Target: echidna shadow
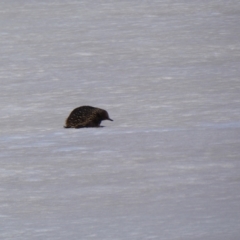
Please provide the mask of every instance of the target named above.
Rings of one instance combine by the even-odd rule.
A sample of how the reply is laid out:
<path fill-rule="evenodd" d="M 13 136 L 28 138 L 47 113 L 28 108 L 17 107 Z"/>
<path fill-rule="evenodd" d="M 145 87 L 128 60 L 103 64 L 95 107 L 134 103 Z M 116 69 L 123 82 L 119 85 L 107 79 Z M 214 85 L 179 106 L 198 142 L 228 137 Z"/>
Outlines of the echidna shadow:
<path fill-rule="evenodd" d="M 106 120 L 114 121 L 109 117 L 109 116 L 107 111 L 99 108 L 97 108 L 90 106 L 82 106 L 73 110 L 70 114 L 66 120 L 64 128 L 75 128 L 94 127 L 100 127 L 101 121 Z"/>

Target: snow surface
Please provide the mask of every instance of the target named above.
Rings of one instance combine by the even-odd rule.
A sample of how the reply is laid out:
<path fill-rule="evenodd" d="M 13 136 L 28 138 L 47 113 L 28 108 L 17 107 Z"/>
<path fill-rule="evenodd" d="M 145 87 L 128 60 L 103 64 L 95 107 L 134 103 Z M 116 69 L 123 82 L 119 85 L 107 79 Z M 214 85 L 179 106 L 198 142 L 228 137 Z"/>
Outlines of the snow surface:
<path fill-rule="evenodd" d="M 87 0 L 1 0 L 0 5 L 0 110 L 0 239 L 9 240 L 67 240 L 91 239 L 112 240 L 144 240 L 148 239 L 175 240 L 240 240 L 240 53 L 240 30 L 239 26 L 240 0 L 197 0 L 193 1 L 183 0 L 131 0 Z M 115 122 L 103 121 L 103 128 L 83 129 L 63 129 L 64 121 L 72 109 L 82 105 L 90 105 L 106 109 Z"/>

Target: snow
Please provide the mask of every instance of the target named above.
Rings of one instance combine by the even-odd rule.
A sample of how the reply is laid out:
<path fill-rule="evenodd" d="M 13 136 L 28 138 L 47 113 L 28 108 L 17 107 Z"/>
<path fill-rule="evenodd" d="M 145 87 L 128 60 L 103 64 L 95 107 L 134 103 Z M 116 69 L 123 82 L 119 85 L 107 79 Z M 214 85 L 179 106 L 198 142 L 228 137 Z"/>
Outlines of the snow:
<path fill-rule="evenodd" d="M 31 0 L 9 0 L 0 2 L 0 77 L 1 81 L 0 96 L 0 183 L 0 239 L 35 240 L 39 239 L 64 240 L 92 239 L 127 240 L 155 239 L 168 240 L 235 240 L 239 239 L 240 219 L 240 180 L 239 175 L 240 161 L 240 61 L 239 24 L 240 2 L 236 0 L 226 2 L 222 0 L 199 1 L 174 0 L 132 1 L 104 0 L 100 1 L 64 0 L 43 1 Z M 80 105 L 90 105 L 106 109 L 114 122 L 102 121 L 103 128 L 73 129 L 63 129 L 64 121 L 72 110 Z"/>

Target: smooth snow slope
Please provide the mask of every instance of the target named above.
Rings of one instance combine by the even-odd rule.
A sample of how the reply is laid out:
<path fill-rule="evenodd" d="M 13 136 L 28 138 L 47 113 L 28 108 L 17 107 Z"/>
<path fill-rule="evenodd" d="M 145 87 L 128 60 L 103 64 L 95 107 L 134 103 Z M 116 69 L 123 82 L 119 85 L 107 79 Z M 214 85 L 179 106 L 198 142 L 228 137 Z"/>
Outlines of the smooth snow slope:
<path fill-rule="evenodd" d="M 168 0 L 138 1 L 104 0 L 100 1 L 66 0 L 9 0 L 0 2 L 0 123 L 0 240 L 77 240 L 81 239 L 122 240 L 144 240 L 148 239 L 175 240 L 238 240 L 240 225 L 240 82 L 240 30 L 239 26 L 240 4 L 239 0 L 179 1 Z M 91 105 L 106 109 L 115 122 L 103 121 L 104 128 L 88 129 L 63 129 L 64 121 L 72 109 L 82 105 Z"/>

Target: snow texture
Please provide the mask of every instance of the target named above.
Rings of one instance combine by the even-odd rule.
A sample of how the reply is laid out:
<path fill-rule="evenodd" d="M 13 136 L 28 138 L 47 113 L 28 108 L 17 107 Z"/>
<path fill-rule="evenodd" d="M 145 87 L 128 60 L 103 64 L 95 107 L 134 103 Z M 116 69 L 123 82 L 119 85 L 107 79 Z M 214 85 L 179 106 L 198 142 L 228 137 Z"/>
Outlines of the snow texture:
<path fill-rule="evenodd" d="M 240 0 L 197 0 L 193 1 L 183 0 L 101 0 L 97 1 L 69 0 L 1 0 L 0 5 L 0 123 L 0 240 L 77 240 L 81 239 L 124 240 L 238 240 L 240 236 L 240 98 L 240 30 L 239 26 Z M 82 105 L 90 105 L 107 110 L 114 122 L 102 121 L 103 128 L 73 129 L 63 129 L 64 121 L 71 111 Z"/>

